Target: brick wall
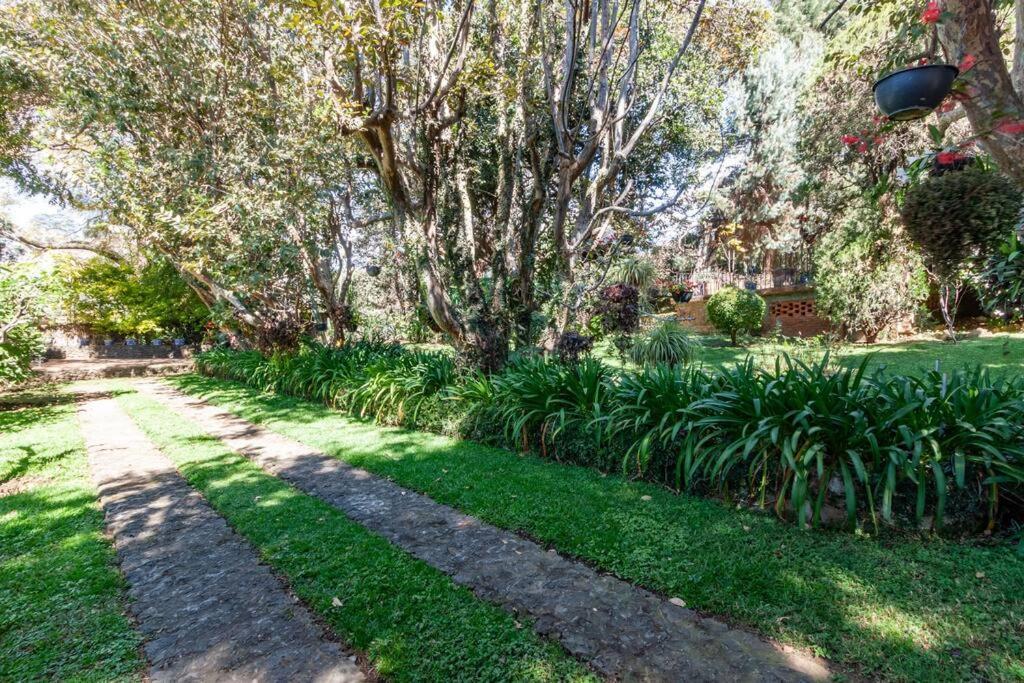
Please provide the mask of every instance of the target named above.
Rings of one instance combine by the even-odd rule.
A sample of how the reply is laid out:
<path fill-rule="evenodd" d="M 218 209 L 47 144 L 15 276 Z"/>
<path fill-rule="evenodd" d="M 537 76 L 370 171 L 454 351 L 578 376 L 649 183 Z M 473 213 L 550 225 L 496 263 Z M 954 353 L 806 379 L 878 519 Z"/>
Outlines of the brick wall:
<path fill-rule="evenodd" d="M 828 320 L 816 314 L 813 286 L 796 285 L 762 290 L 758 292 L 766 301 L 768 307 L 763 326 L 763 332 L 770 332 L 779 324 L 783 335 L 797 337 L 810 337 L 827 332 L 831 328 Z M 695 332 L 705 334 L 714 332 L 713 326 L 708 322 L 704 298 L 677 305 L 676 310 L 677 317 L 683 326 Z"/>

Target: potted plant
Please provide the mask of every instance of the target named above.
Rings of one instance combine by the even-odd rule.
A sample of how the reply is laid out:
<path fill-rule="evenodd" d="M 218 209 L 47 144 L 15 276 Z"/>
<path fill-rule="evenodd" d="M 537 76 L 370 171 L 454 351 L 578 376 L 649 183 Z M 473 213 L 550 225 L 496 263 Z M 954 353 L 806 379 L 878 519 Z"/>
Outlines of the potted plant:
<path fill-rule="evenodd" d="M 689 281 L 685 281 L 685 282 L 673 284 L 670 288 L 670 293 L 673 299 L 677 303 L 686 303 L 692 300 L 696 283 Z"/>
<path fill-rule="evenodd" d="M 904 121 L 922 118 L 938 107 L 949 93 L 960 70 L 955 66 L 941 63 L 933 63 L 902 69 L 888 74 L 877 81 L 873 87 L 875 101 L 881 112 L 891 120 Z"/>

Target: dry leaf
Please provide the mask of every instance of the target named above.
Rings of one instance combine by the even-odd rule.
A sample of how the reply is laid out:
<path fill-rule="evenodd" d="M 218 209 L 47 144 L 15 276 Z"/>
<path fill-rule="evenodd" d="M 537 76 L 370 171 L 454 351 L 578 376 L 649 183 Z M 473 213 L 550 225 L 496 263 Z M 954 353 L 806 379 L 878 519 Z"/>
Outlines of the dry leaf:
<path fill-rule="evenodd" d="M 337 608 L 339 608 L 343 606 L 343 602 L 338 598 L 335 596 L 336 597 L 332 597 L 332 605 Z"/>
<path fill-rule="evenodd" d="M 673 597 L 669 599 L 669 603 L 676 605 L 680 607 L 685 607 L 686 603 L 681 599 L 677 597 Z"/>

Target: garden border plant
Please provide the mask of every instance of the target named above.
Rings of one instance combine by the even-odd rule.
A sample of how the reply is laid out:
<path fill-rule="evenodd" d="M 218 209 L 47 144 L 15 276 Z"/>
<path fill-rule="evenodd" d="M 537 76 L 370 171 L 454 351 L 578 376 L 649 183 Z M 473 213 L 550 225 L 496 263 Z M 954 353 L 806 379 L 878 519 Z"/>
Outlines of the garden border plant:
<path fill-rule="evenodd" d="M 614 469 L 684 490 L 748 500 L 804 524 L 820 525 L 825 508 L 841 501 L 851 527 L 859 521 L 924 524 L 940 529 L 951 513 L 961 531 L 995 528 L 1000 516 L 1020 520 L 1024 487 L 1024 380 L 995 379 L 982 369 L 945 374 L 933 371 L 918 377 L 866 372 L 866 360 L 854 368 L 830 369 L 828 358 L 812 365 L 786 359 L 767 371 L 749 362 L 720 372 L 652 366 L 636 372 L 616 372 L 592 358 L 574 364 L 536 357 L 517 358 L 502 373 L 460 375 L 448 355 L 407 351 L 396 345 L 358 343 L 337 350 L 309 344 L 298 352 L 265 358 L 256 352 L 215 351 L 199 356 L 196 367 L 204 374 L 241 381 L 256 388 L 314 400 L 381 423 L 423 429 L 609 470 Z"/>

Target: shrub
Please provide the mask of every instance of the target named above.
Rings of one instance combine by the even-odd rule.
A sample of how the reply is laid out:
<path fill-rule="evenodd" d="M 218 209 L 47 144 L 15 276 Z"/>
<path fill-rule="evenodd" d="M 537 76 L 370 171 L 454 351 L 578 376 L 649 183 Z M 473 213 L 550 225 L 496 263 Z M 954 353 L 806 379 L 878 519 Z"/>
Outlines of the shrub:
<path fill-rule="evenodd" d="M 588 354 L 591 350 L 593 346 L 593 339 L 579 334 L 575 332 L 567 332 L 562 334 L 557 343 L 555 350 L 558 357 L 562 362 L 571 363 L 577 363 L 583 355 Z"/>
<path fill-rule="evenodd" d="M 639 291 L 631 285 L 621 283 L 605 288 L 599 295 L 599 299 L 593 314 L 599 316 L 604 332 L 611 333 L 630 334 L 636 330 L 639 324 Z"/>
<path fill-rule="evenodd" d="M 954 323 L 966 273 L 976 271 L 1013 229 L 1020 217 L 1022 192 L 1013 182 L 1001 175 L 978 167 L 970 167 L 963 170 L 930 177 L 907 190 L 901 213 L 908 233 L 921 250 L 927 267 L 939 285 L 941 310 L 951 338 L 955 340 Z"/>
<path fill-rule="evenodd" d="M 816 526 L 826 507 L 842 505 L 849 520 L 882 518 L 894 524 L 913 518 L 920 527 L 930 514 L 937 529 L 952 515 L 972 523 L 987 515 L 989 528 L 1024 491 L 1024 380 L 999 381 L 980 370 L 944 374 L 934 371 L 919 377 L 867 375 L 865 366 L 831 369 L 827 358 L 813 365 L 787 359 L 768 371 L 750 362 L 719 373 L 662 364 L 649 364 L 637 372 L 614 373 L 594 358 L 570 364 L 535 356 L 517 357 L 496 375 L 460 374 L 448 355 L 407 351 L 390 344 L 357 343 L 334 349 L 307 343 L 296 352 L 264 356 L 256 352 L 214 351 L 200 355 L 196 363 L 203 373 L 244 381 L 253 387 L 307 398 L 385 423 L 427 429 L 606 469 L 619 466 L 627 475 L 651 479 L 686 491 L 710 491 L 775 509 L 778 515 Z"/>
<path fill-rule="evenodd" d="M 1006 240 L 997 253 L 990 257 L 979 277 L 978 284 L 979 295 L 986 312 L 1008 321 L 1024 320 L 1024 241 L 1016 233 Z"/>
<path fill-rule="evenodd" d="M 42 336 L 38 330 L 28 325 L 17 325 L 7 332 L 0 344 L 0 388 L 10 386 L 21 383 L 31 377 L 31 363 L 41 357 L 45 349 L 45 345 L 42 340 Z"/>
<path fill-rule="evenodd" d="M 664 322 L 636 340 L 629 352 L 630 357 L 637 365 L 654 364 L 681 365 L 690 363 L 695 356 L 700 346 L 699 342 L 684 329 L 679 323 L 670 320 Z"/>
<path fill-rule="evenodd" d="M 656 267 L 650 260 L 635 256 L 628 256 L 617 267 L 616 271 L 619 282 L 635 288 L 640 292 L 646 292 L 654 285 L 657 275 Z"/>
<path fill-rule="evenodd" d="M 864 205 L 852 214 L 838 230 L 825 234 L 815 248 L 816 308 L 844 333 L 861 332 L 872 343 L 884 329 L 904 319 L 911 318 L 928 296 L 927 277 L 919 256 L 909 244 L 899 228 L 886 221 L 880 210 L 873 205 Z"/>
<path fill-rule="evenodd" d="M 729 336 L 732 344 L 736 346 L 738 334 L 749 334 L 761 329 L 767 310 L 766 301 L 755 292 L 730 286 L 723 289 L 711 296 L 706 305 L 708 319 L 717 330 Z"/>

